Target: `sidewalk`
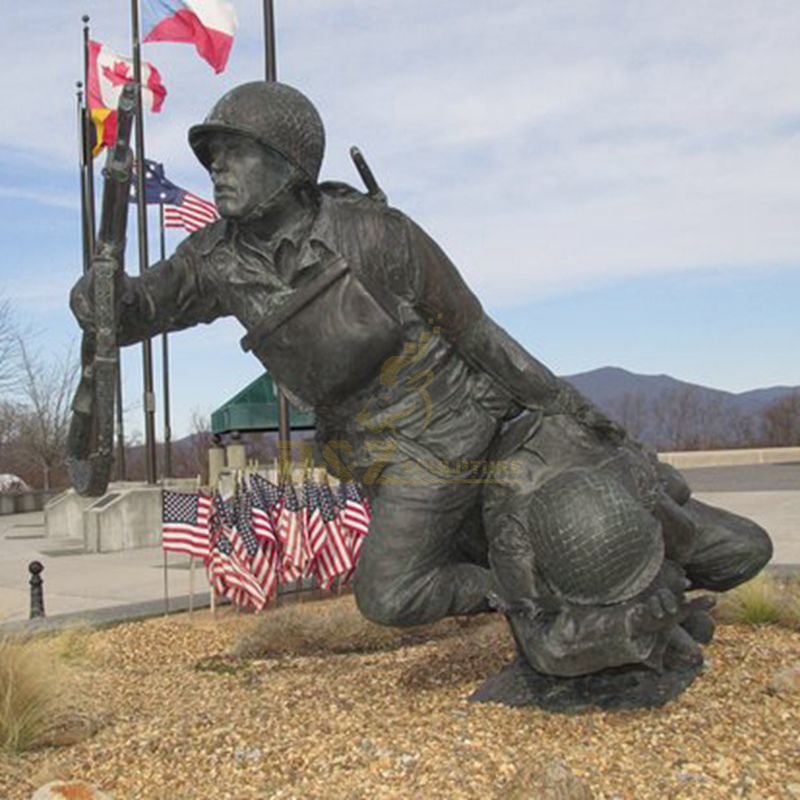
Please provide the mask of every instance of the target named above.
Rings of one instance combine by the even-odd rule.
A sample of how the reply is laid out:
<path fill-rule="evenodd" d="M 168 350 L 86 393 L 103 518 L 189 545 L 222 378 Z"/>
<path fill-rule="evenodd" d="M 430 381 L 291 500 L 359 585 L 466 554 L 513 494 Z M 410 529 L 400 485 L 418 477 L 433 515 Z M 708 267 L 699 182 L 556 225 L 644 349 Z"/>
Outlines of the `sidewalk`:
<path fill-rule="evenodd" d="M 45 610 L 48 617 L 65 614 L 93 612 L 94 619 L 110 621 L 115 618 L 132 618 L 160 613 L 164 599 L 164 557 L 160 548 L 146 548 L 106 554 L 77 554 L 73 542 L 44 538 L 43 511 L 0 517 L 0 623 L 28 620 L 30 603 L 28 562 L 39 560 L 43 565 Z M 713 486 L 717 491 L 700 491 L 695 496 L 700 499 L 749 517 L 763 526 L 772 536 L 775 552 L 772 564 L 784 569 L 794 567 L 800 570 L 800 490 L 789 489 L 748 491 L 741 489 L 729 491 Z M 185 607 L 189 589 L 189 557 L 171 552 L 168 556 L 168 585 L 171 608 Z M 208 586 L 203 565 L 198 563 L 195 572 L 195 589 L 198 606 L 208 601 Z"/>
<path fill-rule="evenodd" d="M 164 555 L 160 548 L 147 548 L 104 554 L 90 554 L 76 553 L 68 547 L 60 550 L 59 540 L 44 538 L 43 512 L 0 517 L 0 619 L 5 622 L 28 619 L 30 604 L 28 563 L 38 559 L 43 565 L 45 611 L 48 616 L 122 606 L 151 601 L 164 604 Z M 181 554 L 168 553 L 168 587 L 170 598 L 189 594 L 189 557 Z M 195 572 L 195 592 L 208 594 L 208 585 L 203 565 L 198 562 Z"/>

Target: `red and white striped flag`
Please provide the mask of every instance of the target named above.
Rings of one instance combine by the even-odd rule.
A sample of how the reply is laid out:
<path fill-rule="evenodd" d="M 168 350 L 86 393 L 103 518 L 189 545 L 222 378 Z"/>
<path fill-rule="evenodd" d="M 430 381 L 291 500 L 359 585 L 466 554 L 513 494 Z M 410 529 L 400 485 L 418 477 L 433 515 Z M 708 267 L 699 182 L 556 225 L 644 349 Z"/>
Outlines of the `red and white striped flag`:
<path fill-rule="evenodd" d="M 350 482 L 340 484 L 340 520 L 344 535 L 348 544 L 354 567 L 342 578 L 343 582 L 349 581 L 353 576 L 365 538 L 369 531 L 369 525 L 371 517 L 371 511 L 357 484 Z"/>
<path fill-rule="evenodd" d="M 286 484 L 280 489 L 282 498 L 277 525 L 277 537 L 281 545 L 282 555 L 281 576 L 284 581 L 293 581 L 302 577 L 308 558 L 306 543 L 306 529 L 304 524 L 303 513 L 297 498 L 294 488 L 291 484 Z"/>
<path fill-rule="evenodd" d="M 235 510 L 217 494 L 213 506 L 211 522 L 213 544 L 208 564 L 209 581 L 218 595 L 226 597 L 239 606 L 252 605 L 258 610 L 263 609 L 268 600 L 267 594 L 252 572 L 250 560 L 246 545 L 236 528 Z"/>
<path fill-rule="evenodd" d="M 220 218 L 215 205 L 184 189 L 178 203 L 164 205 L 164 223 L 166 228 L 182 228 L 188 232 L 195 232 Z"/>
<path fill-rule="evenodd" d="M 306 515 L 310 560 L 308 571 L 315 574 L 322 589 L 331 589 L 336 577 L 351 572 L 354 563 L 339 524 L 339 515 L 329 486 L 325 484 L 318 486 L 308 480 L 305 485 L 307 502 Z"/>
<path fill-rule="evenodd" d="M 209 523 L 212 501 L 209 496 L 197 493 L 184 493 L 164 490 L 162 497 L 162 549 L 170 551 L 179 552 L 205 559 L 209 557 Z"/>

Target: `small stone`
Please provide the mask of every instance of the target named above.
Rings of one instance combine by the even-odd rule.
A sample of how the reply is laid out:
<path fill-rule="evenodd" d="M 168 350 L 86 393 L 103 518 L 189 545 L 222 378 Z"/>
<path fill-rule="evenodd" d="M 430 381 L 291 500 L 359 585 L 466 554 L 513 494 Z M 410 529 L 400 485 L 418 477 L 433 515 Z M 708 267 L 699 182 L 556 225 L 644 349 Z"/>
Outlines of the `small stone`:
<path fill-rule="evenodd" d="M 587 784 L 576 776 L 570 769 L 560 762 L 552 762 L 543 768 L 532 771 L 520 769 L 508 795 L 518 800 L 592 800 L 593 794 Z"/>
<path fill-rule="evenodd" d="M 49 783 L 36 790 L 32 796 L 31 800 L 111 800 L 110 796 L 97 787 L 83 781 L 64 781 L 58 780 Z"/>
<path fill-rule="evenodd" d="M 81 713 L 71 713 L 61 717 L 55 721 L 50 729 L 37 744 L 44 747 L 65 747 L 77 744 L 93 736 L 99 731 L 103 724 L 100 720 Z"/>
<path fill-rule="evenodd" d="M 773 694 L 780 695 L 789 695 L 800 694 L 800 665 L 795 665 L 780 669 L 773 674 L 768 684 L 768 691 Z"/>
<path fill-rule="evenodd" d="M 796 783 L 792 783 L 785 786 L 788 796 L 795 798 L 800 798 L 800 784 Z"/>

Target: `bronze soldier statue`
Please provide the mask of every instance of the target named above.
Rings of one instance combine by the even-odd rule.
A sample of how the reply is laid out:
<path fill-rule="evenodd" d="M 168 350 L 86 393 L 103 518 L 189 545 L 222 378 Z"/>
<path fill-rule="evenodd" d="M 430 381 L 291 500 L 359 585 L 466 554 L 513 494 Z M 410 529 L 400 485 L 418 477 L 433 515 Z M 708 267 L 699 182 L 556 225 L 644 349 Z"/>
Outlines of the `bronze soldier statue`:
<path fill-rule="evenodd" d="M 542 653 L 529 659 L 538 670 L 570 676 L 624 663 L 649 663 L 697 657 L 677 628 L 710 638 L 705 610 L 683 599 L 686 587 L 725 589 L 755 574 L 771 556 L 770 538 L 752 522 L 694 502 L 684 481 L 528 353 L 488 317 L 447 256 L 425 232 L 401 212 L 346 185 L 317 182 L 324 149 L 324 129 L 316 109 L 301 92 L 277 82 L 251 82 L 229 91 L 189 133 L 189 144 L 210 175 L 221 220 L 188 237 L 171 256 L 138 277 L 125 277 L 120 299 L 118 341 L 125 346 L 150 336 L 234 315 L 247 331 L 241 345 L 256 355 L 297 406 L 315 411 L 323 450 L 367 488 L 374 514 L 355 577 L 355 596 L 361 612 L 371 620 L 392 625 L 414 625 L 498 606 L 508 613 L 522 652 Z M 89 276 L 72 290 L 72 308 L 84 329 L 93 325 Z M 559 547 L 559 534 L 573 523 L 565 518 L 584 504 L 587 510 L 570 529 L 569 541 Z M 487 464 L 521 470 L 487 481 Z"/>

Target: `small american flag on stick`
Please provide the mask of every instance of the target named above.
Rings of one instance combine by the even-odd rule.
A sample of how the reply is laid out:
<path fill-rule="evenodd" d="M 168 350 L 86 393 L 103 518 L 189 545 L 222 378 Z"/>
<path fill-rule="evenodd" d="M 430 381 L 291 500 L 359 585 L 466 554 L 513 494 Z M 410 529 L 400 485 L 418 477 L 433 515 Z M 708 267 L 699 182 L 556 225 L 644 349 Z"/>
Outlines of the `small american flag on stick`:
<path fill-rule="evenodd" d="M 183 493 L 164 490 L 162 498 L 162 549 L 183 553 L 205 559 L 209 557 L 209 523 L 212 501 L 209 496 L 197 493 Z"/>

